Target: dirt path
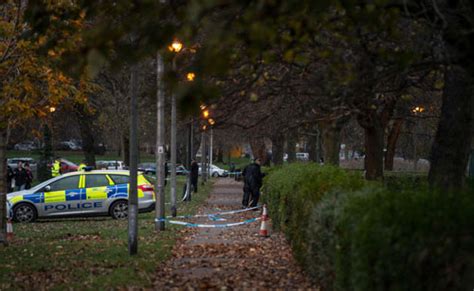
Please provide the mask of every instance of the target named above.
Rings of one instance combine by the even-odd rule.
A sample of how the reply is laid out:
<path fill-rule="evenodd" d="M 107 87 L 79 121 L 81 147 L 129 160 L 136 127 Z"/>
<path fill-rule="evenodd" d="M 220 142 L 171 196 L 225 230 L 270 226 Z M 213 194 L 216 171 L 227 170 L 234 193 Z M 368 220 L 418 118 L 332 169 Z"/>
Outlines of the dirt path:
<path fill-rule="evenodd" d="M 283 236 L 277 233 L 271 233 L 271 237 L 265 238 L 258 236 L 260 221 L 230 228 L 188 228 L 185 235 L 174 248 L 172 258 L 160 266 L 157 272 L 155 287 L 159 289 L 285 289 L 315 289 L 296 264 L 292 257 L 291 250 Z M 225 210 L 235 210 L 240 208 L 242 195 L 242 184 L 231 179 L 222 178 L 217 180 L 205 206 L 201 209 L 201 214 L 207 214 Z M 206 218 L 187 220 L 196 223 L 210 224 L 229 223 L 246 220 L 260 215 L 261 211 L 250 211 L 221 217 L 227 221 L 212 221 Z"/>

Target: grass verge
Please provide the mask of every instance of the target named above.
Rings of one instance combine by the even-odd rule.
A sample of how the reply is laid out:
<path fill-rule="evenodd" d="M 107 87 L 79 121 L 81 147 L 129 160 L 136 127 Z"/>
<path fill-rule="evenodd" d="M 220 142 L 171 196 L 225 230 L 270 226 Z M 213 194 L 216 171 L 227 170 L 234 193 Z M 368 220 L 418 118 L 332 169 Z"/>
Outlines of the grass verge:
<path fill-rule="evenodd" d="M 156 270 L 160 262 L 168 258 L 175 243 L 182 233 L 182 227 L 166 224 L 166 231 L 157 233 L 154 229 L 154 212 L 139 215 L 139 228 L 138 255 L 132 257 L 128 255 L 127 236 L 127 221 L 119 221 L 108 218 L 84 218 L 45 220 L 30 224 L 14 224 L 15 238 L 9 247 L 0 246 L 0 290 L 24 289 L 105 289 L 127 287 L 147 288 L 152 286 Z M 182 203 L 178 204 L 178 214 L 193 214 L 206 199 L 211 188 L 211 182 L 200 188 L 200 192 L 194 195 L 191 202 Z M 185 177 L 178 177 L 177 189 L 182 189 Z M 169 184 L 165 193 L 169 193 Z M 169 213 L 169 205 L 165 212 Z"/>

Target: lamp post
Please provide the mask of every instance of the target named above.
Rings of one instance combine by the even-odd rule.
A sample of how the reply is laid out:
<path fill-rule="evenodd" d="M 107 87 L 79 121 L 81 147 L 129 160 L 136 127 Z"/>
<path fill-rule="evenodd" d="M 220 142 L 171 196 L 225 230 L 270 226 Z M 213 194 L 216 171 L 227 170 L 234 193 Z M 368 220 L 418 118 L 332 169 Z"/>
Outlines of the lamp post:
<path fill-rule="evenodd" d="M 210 127 L 210 145 L 209 162 L 209 170 L 208 172 L 210 177 L 211 175 L 211 167 L 213 160 L 213 126 L 215 123 L 214 119 L 210 118 L 208 119 L 208 123 Z"/>
<path fill-rule="evenodd" d="M 417 154 L 417 133 L 418 125 L 417 127 L 417 122 L 415 119 L 413 130 L 413 150 L 414 168 L 414 172 L 417 172 L 417 159 L 418 161 Z M 412 109 L 412 113 L 416 116 L 415 117 L 422 113 L 424 110 L 424 108 L 420 106 L 417 106 Z"/>
<path fill-rule="evenodd" d="M 165 112 L 164 107 L 165 100 L 163 78 L 164 68 L 163 59 L 160 53 L 157 53 L 156 59 L 157 65 L 157 125 L 156 154 L 156 169 L 157 177 L 155 185 L 157 199 L 156 200 L 155 231 L 161 231 L 165 230 L 164 215 L 164 204 L 165 206 L 164 197 L 164 184 L 165 174 L 164 170 L 165 152 L 164 147 L 165 149 L 164 133 L 165 129 L 164 120 L 164 116 Z"/>
<path fill-rule="evenodd" d="M 176 117 L 176 95 L 171 91 L 171 129 L 170 133 L 171 137 L 171 155 L 170 159 L 171 165 L 171 179 L 170 183 L 171 199 L 171 214 L 174 218 L 177 214 L 176 199 L 176 130 L 177 126 Z M 176 57 L 183 47 L 182 43 L 175 39 L 172 43 L 168 48 L 171 51 L 175 53 L 172 60 L 172 70 L 176 72 Z"/>
<path fill-rule="evenodd" d="M 203 185 L 207 181 L 208 175 L 207 154 L 207 138 L 206 131 L 208 127 L 207 121 L 210 115 L 209 109 L 204 104 L 200 106 L 202 114 L 202 119 L 203 123 L 201 127 L 202 132 L 201 135 L 201 169 L 202 181 Z"/>
<path fill-rule="evenodd" d="M 138 250 L 138 211 L 137 178 L 138 150 L 138 140 L 137 133 L 138 129 L 137 96 L 137 92 L 138 86 L 137 81 L 137 70 L 136 65 L 133 65 L 131 69 L 130 90 L 130 103 L 131 111 L 130 134 L 130 177 L 129 191 L 128 208 L 128 247 L 130 255 L 136 255 Z"/>

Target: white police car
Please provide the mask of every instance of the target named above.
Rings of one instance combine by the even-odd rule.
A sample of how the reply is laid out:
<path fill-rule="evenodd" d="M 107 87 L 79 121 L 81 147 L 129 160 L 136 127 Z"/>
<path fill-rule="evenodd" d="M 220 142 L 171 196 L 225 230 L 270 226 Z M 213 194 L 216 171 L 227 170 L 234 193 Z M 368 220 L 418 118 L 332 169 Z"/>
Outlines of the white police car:
<path fill-rule="evenodd" d="M 128 217 L 129 171 L 105 170 L 97 170 L 95 171 L 78 171 L 65 174 L 46 181 L 30 189 L 7 194 L 7 200 L 9 204 L 13 220 L 19 222 L 32 222 L 39 218 L 45 218 L 75 216 L 98 216 L 109 215 L 116 219 L 124 219 Z M 155 207 L 155 195 L 152 183 L 140 172 L 138 178 L 138 192 L 139 212 L 145 212 L 152 211 Z"/>

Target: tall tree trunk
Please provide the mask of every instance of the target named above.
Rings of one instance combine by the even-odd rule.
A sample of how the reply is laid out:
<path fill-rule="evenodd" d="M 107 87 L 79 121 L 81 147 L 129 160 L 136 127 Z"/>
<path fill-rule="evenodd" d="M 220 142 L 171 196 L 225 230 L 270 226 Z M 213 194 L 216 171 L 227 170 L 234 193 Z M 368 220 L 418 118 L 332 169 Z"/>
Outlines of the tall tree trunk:
<path fill-rule="evenodd" d="M 37 177 L 40 182 L 47 180 L 51 178 L 51 171 L 49 167 L 48 168 L 48 163 L 52 161 L 53 159 L 52 141 L 51 136 L 51 131 L 49 126 L 46 121 L 43 126 L 43 146 L 40 153 L 40 159 L 38 163 L 37 173 Z"/>
<path fill-rule="evenodd" d="M 383 159 L 384 137 L 384 128 L 380 124 L 375 119 L 371 126 L 364 127 L 365 133 L 365 160 L 366 180 L 374 180 L 383 179 Z"/>
<path fill-rule="evenodd" d="M 0 188 L 0 243 L 6 245 L 8 244 L 6 236 L 6 219 L 7 215 L 6 208 L 7 180 L 7 170 L 6 151 L 6 147 L 7 133 L 5 128 L 0 128 Z"/>
<path fill-rule="evenodd" d="M 129 137 L 127 135 L 123 134 L 122 135 L 122 140 L 121 138 L 122 147 L 121 145 L 122 151 L 122 157 L 121 157 L 124 162 L 125 165 L 130 166 L 130 157 L 129 153 L 130 145 Z"/>
<path fill-rule="evenodd" d="M 400 118 L 396 118 L 398 119 L 395 119 L 387 137 L 387 147 L 386 145 L 387 150 L 385 154 L 385 158 L 384 162 L 385 170 L 390 171 L 394 170 L 393 169 L 394 163 L 394 158 L 395 154 L 396 146 L 401 130 L 404 120 Z"/>
<path fill-rule="evenodd" d="M 318 163 L 320 162 L 321 158 L 320 151 L 321 153 L 320 144 L 320 132 L 317 123 L 314 123 L 312 127 L 311 128 L 311 132 L 308 136 L 308 141 L 309 151 L 308 149 L 309 155 L 309 160 Z"/>
<path fill-rule="evenodd" d="M 217 148 L 217 157 L 216 162 L 219 163 L 224 163 L 224 158 L 223 160 L 224 153 L 223 148 L 224 147 L 220 146 L 218 147 Z"/>
<path fill-rule="evenodd" d="M 254 158 L 260 158 L 261 160 L 262 165 L 268 164 L 267 163 L 267 158 L 266 149 L 265 145 L 264 138 L 260 137 L 259 138 L 255 138 L 251 139 L 250 144 Z"/>
<path fill-rule="evenodd" d="M 447 190 L 461 189 L 464 185 L 465 179 L 465 173 L 470 150 L 473 107 L 471 81 L 464 69 L 454 66 L 446 71 L 445 76 L 445 85 L 443 93 L 443 102 L 441 110 L 441 115 L 431 154 L 431 165 L 428 178 L 430 186 Z"/>
<path fill-rule="evenodd" d="M 274 165 L 281 165 L 283 164 L 284 146 L 284 137 L 281 133 L 276 135 L 272 136 L 271 140 L 272 142 L 272 161 Z"/>
<path fill-rule="evenodd" d="M 327 121 L 323 121 L 319 123 L 321 129 L 323 152 L 324 160 L 324 164 L 339 165 L 339 155 L 341 142 L 340 137 L 342 126 L 341 121 L 337 120 L 329 120 Z"/>
<path fill-rule="evenodd" d="M 287 150 L 288 160 L 287 158 L 288 163 L 291 163 L 296 161 L 296 148 L 297 134 L 296 129 L 290 129 L 288 133 L 287 134 Z"/>
<path fill-rule="evenodd" d="M 95 134 L 94 134 L 92 125 L 93 125 L 92 121 L 95 119 L 93 115 L 87 112 L 83 105 L 78 105 L 75 110 L 76 116 L 79 126 L 82 142 L 82 149 L 84 153 L 85 159 L 87 165 L 95 167 L 95 145 L 94 147 L 95 142 L 94 138 Z"/>

